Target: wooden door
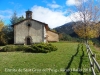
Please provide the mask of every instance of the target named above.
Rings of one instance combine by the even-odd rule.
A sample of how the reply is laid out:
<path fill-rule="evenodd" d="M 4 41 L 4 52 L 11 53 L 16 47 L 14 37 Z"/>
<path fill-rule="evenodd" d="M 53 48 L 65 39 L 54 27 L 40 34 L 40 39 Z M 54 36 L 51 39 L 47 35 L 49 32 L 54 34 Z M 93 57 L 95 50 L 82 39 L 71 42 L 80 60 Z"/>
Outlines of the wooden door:
<path fill-rule="evenodd" d="M 31 44 L 30 39 L 31 38 L 27 38 L 27 45 L 30 45 Z"/>

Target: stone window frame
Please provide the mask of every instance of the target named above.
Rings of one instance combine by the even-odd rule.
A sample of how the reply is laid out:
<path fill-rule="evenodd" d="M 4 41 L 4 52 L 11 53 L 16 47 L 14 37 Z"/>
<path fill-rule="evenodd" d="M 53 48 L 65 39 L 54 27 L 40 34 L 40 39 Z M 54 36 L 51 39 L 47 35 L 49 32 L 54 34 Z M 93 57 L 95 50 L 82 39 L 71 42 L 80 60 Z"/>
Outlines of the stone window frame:
<path fill-rule="evenodd" d="M 29 27 L 33 26 L 32 25 L 32 23 L 30 21 L 25 24 Z"/>
<path fill-rule="evenodd" d="M 30 42 L 32 45 L 32 37 L 30 36 L 26 36 L 25 39 L 25 43 L 27 46 L 27 38 L 30 38 Z"/>

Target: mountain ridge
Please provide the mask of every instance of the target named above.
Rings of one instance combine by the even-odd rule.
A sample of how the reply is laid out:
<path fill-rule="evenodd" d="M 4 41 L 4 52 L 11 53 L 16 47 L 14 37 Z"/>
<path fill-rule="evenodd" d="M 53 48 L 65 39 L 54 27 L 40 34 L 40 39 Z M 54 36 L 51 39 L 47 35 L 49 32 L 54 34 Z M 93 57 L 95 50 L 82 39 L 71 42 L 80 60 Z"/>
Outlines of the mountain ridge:
<path fill-rule="evenodd" d="M 61 26 L 54 28 L 54 30 L 55 30 L 59 33 L 69 34 L 69 35 L 73 33 L 74 33 L 73 27 L 75 24 L 75 22 L 71 22 L 67 23 Z"/>

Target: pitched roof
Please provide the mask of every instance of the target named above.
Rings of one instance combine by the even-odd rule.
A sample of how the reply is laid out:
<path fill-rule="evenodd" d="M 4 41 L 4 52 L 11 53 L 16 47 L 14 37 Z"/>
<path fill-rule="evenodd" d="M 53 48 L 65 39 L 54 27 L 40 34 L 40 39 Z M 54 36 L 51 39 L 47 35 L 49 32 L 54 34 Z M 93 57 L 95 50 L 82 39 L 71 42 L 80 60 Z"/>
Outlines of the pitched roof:
<path fill-rule="evenodd" d="M 13 28 L 14 26 L 19 24 L 25 21 L 26 20 L 30 20 L 40 23 L 45 25 L 46 30 L 50 30 L 49 26 L 48 25 L 48 24 L 42 22 L 32 19 L 25 19 L 12 25 Z"/>

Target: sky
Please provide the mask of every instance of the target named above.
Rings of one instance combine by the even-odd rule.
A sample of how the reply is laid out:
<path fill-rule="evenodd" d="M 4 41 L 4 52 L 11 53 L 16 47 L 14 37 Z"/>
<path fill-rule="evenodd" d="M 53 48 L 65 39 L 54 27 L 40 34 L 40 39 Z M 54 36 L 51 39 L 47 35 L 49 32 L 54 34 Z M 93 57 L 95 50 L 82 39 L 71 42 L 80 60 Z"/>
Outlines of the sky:
<path fill-rule="evenodd" d="M 45 23 L 49 25 L 50 28 L 54 28 L 60 26 L 64 24 L 72 21 L 72 19 L 75 20 L 75 18 L 73 17 L 75 13 L 70 12 L 73 10 L 74 10 L 74 6 L 76 5 L 80 5 L 81 4 L 80 0 L 0 0 L 0 18 L 3 19 L 3 22 L 4 20 L 5 24 L 10 24 L 10 21 L 11 17 L 15 10 L 16 12 L 18 17 L 22 16 L 22 14 L 25 18 L 26 17 L 25 15 L 25 11 L 30 10 L 33 12 L 32 17 L 34 19 Z M 86 1 L 88 0 L 83 0 Z M 77 15 L 77 12 L 76 13 Z"/>

